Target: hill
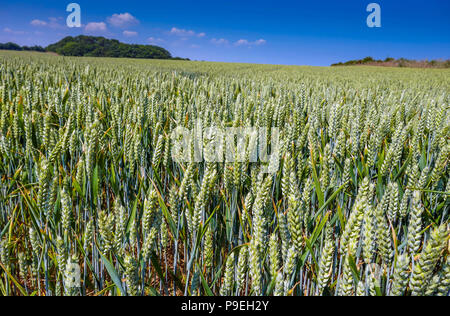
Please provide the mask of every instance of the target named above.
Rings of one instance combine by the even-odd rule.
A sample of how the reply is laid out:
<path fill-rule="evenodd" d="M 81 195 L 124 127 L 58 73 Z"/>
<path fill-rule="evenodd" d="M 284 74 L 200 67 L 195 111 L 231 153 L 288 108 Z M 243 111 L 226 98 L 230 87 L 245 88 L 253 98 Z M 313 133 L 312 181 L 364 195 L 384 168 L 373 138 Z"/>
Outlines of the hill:
<path fill-rule="evenodd" d="M 171 59 L 184 60 L 178 57 L 173 58 L 170 52 L 161 47 L 152 45 L 126 44 L 114 39 L 109 39 L 102 37 L 98 37 L 79 35 L 81 36 L 74 37 L 68 36 L 56 43 L 50 45 L 45 48 L 38 46 L 29 47 L 25 46 L 20 46 L 14 43 L 0 44 L 0 49 L 5 50 L 51 52 L 65 56 L 96 57 L 136 58 L 145 59 Z"/>
<path fill-rule="evenodd" d="M 149 59 L 171 59 L 172 57 L 168 51 L 158 46 L 148 45 L 126 44 L 114 39 L 107 39 L 103 37 L 96 37 L 80 35 L 76 37 L 67 37 L 56 43 L 48 46 L 45 50 L 66 56 L 104 57 L 142 58 Z"/>
<path fill-rule="evenodd" d="M 450 68 L 450 60 L 430 60 L 432 61 L 425 60 L 423 61 L 411 60 L 403 58 L 397 59 L 391 58 L 387 58 L 384 60 L 376 60 L 371 57 L 367 57 L 360 60 L 351 60 L 344 63 L 340 62 L 341 63 L 332 64 L 331 67 L 338 66 L 349 66 L 360 65 L 373 66 L 396 67 L 424 68 Z"/>

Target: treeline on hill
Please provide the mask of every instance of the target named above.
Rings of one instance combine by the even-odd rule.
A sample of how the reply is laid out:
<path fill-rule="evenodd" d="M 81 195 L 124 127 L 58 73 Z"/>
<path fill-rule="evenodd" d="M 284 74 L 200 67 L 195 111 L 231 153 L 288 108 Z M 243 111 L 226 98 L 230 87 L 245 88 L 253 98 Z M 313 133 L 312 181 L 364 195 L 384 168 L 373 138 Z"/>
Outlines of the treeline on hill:
<path fill-rule="evenodd" d="M 430 60 L 432 61 L 425 60 L 421 61 L 413 60 L 402 58 L 397 59 L 388 57 L 384 60 L 376 60 L 371 57 L 367 57 L 360 60 L 351 60 L 344 63 L 340 62 L 330 66 L 343 66 L 364 65 L 373 66 L 396 67 L 400 67 L 423 68 L 450 68 L 450 60 Z"/>
<path fill-rule="evenodd" d="M 98 37 L 79 35 L 81 36 L 73 37 L 69 36 L 54 44 L 49 45 L 45 48 L 38 46 L 28 47 L 24 46 L 22 47 L 14 43 L 0 44 L 0 49 L 7 50 L 26 51 L 53 52 L 65 56 L 92 57 L 105 57 L 128 58 L 155 59 L 166 59 L 189 60 L 178 57 L 173 58 L 170 52 L 161 47 L 150 45 L 126 44 L 114 39 L 109 39 L 102 37 Z"/>
<path fill-rule="evenodd" d="M 44 52 L 46 51 L 45 48 L 44 48 L 40 46 L 34 46 L 30 47 L 26 46 L 20 46 L 17 44 L 10 42 L 4 44 L 0 43 L 0 50 L 6 50 L 25 51 L 33 51 Z"/>

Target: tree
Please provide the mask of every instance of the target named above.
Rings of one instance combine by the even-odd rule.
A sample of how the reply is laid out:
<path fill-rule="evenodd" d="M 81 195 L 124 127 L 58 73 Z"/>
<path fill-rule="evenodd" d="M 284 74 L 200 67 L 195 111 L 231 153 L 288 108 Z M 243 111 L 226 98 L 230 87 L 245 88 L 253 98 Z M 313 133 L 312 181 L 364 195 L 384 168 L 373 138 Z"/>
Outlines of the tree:
<path fill-rule="evenodd" d="M 102 57 L 118 57 L 135 58 L 158 59 L 171 59 L 172 57 L 170 53 L 163 48 L 157 46 L 149 45 L 125 44 L 113 39 L 107 39 L 103 37 L 99 37 L 85 36 L 81 35 L 76 37 L 67 37 L 58 42 L 47 47 L 47 51 L 55 52 L 65 56 L 79 56 Z"/>

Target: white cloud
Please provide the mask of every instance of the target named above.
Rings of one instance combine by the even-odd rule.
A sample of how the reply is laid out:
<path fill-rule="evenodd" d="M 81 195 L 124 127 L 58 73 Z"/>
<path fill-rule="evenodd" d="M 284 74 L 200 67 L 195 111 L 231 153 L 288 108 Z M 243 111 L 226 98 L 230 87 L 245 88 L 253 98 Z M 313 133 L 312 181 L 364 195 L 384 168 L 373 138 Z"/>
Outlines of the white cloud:
<path fill-rule="evenodd" d="M 120 14 L 114 14 L 110 17 L 107 19 L 108 23 L 116 27 L 120 28 L 132 25 L 139 24 L 139 20 L 129 13 L 122 13 Z"/>
<path fill-rule="evenodd" d="M 216 45 L 228 45 L 229 43 L 229 41 L 225 39 L 221 38 L 219 39 L 214 38 L 211 40 L 211 44 L 212 43 Z"/>
<path fill-rule="evenodd" d="M 150 37 L 147 39 L 150 44 L 157 44 L 165 42 L 164 40 L 160 38 Z"/>
<path fill-rule="evenodd" d="M 29 23 L 33 26 L 46 26 L 48 23 L 44 21 L 37 19 L 33 20 Z"/>
<path fill-rule="evenodd" d="M 96 32 L 100 31 L 102 32 L 107 30 L 107 27 L 105 23 L 103 22 L 90 22 L 92 23 L 88 23 L 85 28 L 85 31 L 92 32 Z"/>
<path fill-rule="evenodd" d="M 236 46 L 258 46 L 266 44 L 267 42 L 266 40 L 262 39 L 257 40 L 253 42 L 249 41 L 245 39 L 240 39 L 233 44 Z"/>
<path fill-rule="evenodd" d="M 52 27 L 60 27 L 64 25 L 59 24 L 61 23 L 59 22 L 64 23 L 65 21 L 63 17 L 50 17 L 49 19 L 50 23 L 48 24 Z"/>
<path fill-rule="evenodd" d="M 249 45 L 249 41 L 245 39 L 241 39 L 236 42 L 235 43 L 236 46 L 240 46 Z"/>
<path fill-rule="evenodd" d="M 67 25 L 63 24 L 64 19 L 61 17 L 55 18 L 57 17 L 49 17 L 47 21 L 36 19 L 32 20 L 30 23 L 32 26 L 37 27 L 48 27 L 54 29 L 63 29 L 67 27 L 65 26 Z"/>
<path fill-rule="evenodd" d="M 179 36 L 194 36 L 195 34 L 195 32 L 191 30 L 179 29 L 175 27 L 173 27 L 170 32 L 172 34 Z"/>
<path fill-rule="evenodd" d="M 181 29 L 174 27 L 170 30 L 170 34 L 185 37 L 191 37 L 195 36 L 201 38 L 206 36 L 206 33 L 203 32 L 199 33 L 194 32 L 196 31 L 191 30 Z"/>
<path fill-rule="evenodd" d="M 255 40 L 254 45 L 263 45 L 267 43 L 267 41 L 263 39 L 260 39 L 256 41 Z"/>
<path fill-rule="evenodd" d="M 27 33 L 28 32 L 23 31 L 19 31 L 13 30 L 7 27 L 2 30 L 6 33 L 7 33 L 15 35 L 23 35 Z"/>
<path fill-rule="evenodd" d="M 132 31 L 124 31 L 123 34 L 124 36 L 129 37 L 134 37 L 138 35 L 138 32 Z"/>

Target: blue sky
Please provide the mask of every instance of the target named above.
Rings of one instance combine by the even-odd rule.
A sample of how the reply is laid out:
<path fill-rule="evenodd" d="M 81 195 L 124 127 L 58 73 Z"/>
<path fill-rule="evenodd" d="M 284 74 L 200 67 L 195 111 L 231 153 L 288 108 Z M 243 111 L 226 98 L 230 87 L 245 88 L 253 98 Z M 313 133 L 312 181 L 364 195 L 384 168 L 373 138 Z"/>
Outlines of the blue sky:
<path fill-rule="evenodd" d="M 329 0 L 293 1 L 240 0 L 156 1 L 113 1 L 93 0 L 53 1 L 48 0 L 32 1 L 10 1 L 0 0 L 0 42 L 12 41 L 22 45 L 48 45 L 68 35 L 88 34 L 115 38 L 128 43 L 153 44 L 166 48 L 175 56 L 187 57 L 196 60 L 327 66 L 335 62 L 371 56 L 375 58 L 400 57 L 415 59 L 450 59 L 450 0 L 408 0 L 359 0 L 333 1 Z M 81 7 L 82 28 L 69 29 L 65 24 L 67 16 L 66 7 L 70 2 L 77 2 Z M 381 28 L 368 28 L 366 22 L 367 16 L 366 7 L 371 1 L 381 5 Z"/>

